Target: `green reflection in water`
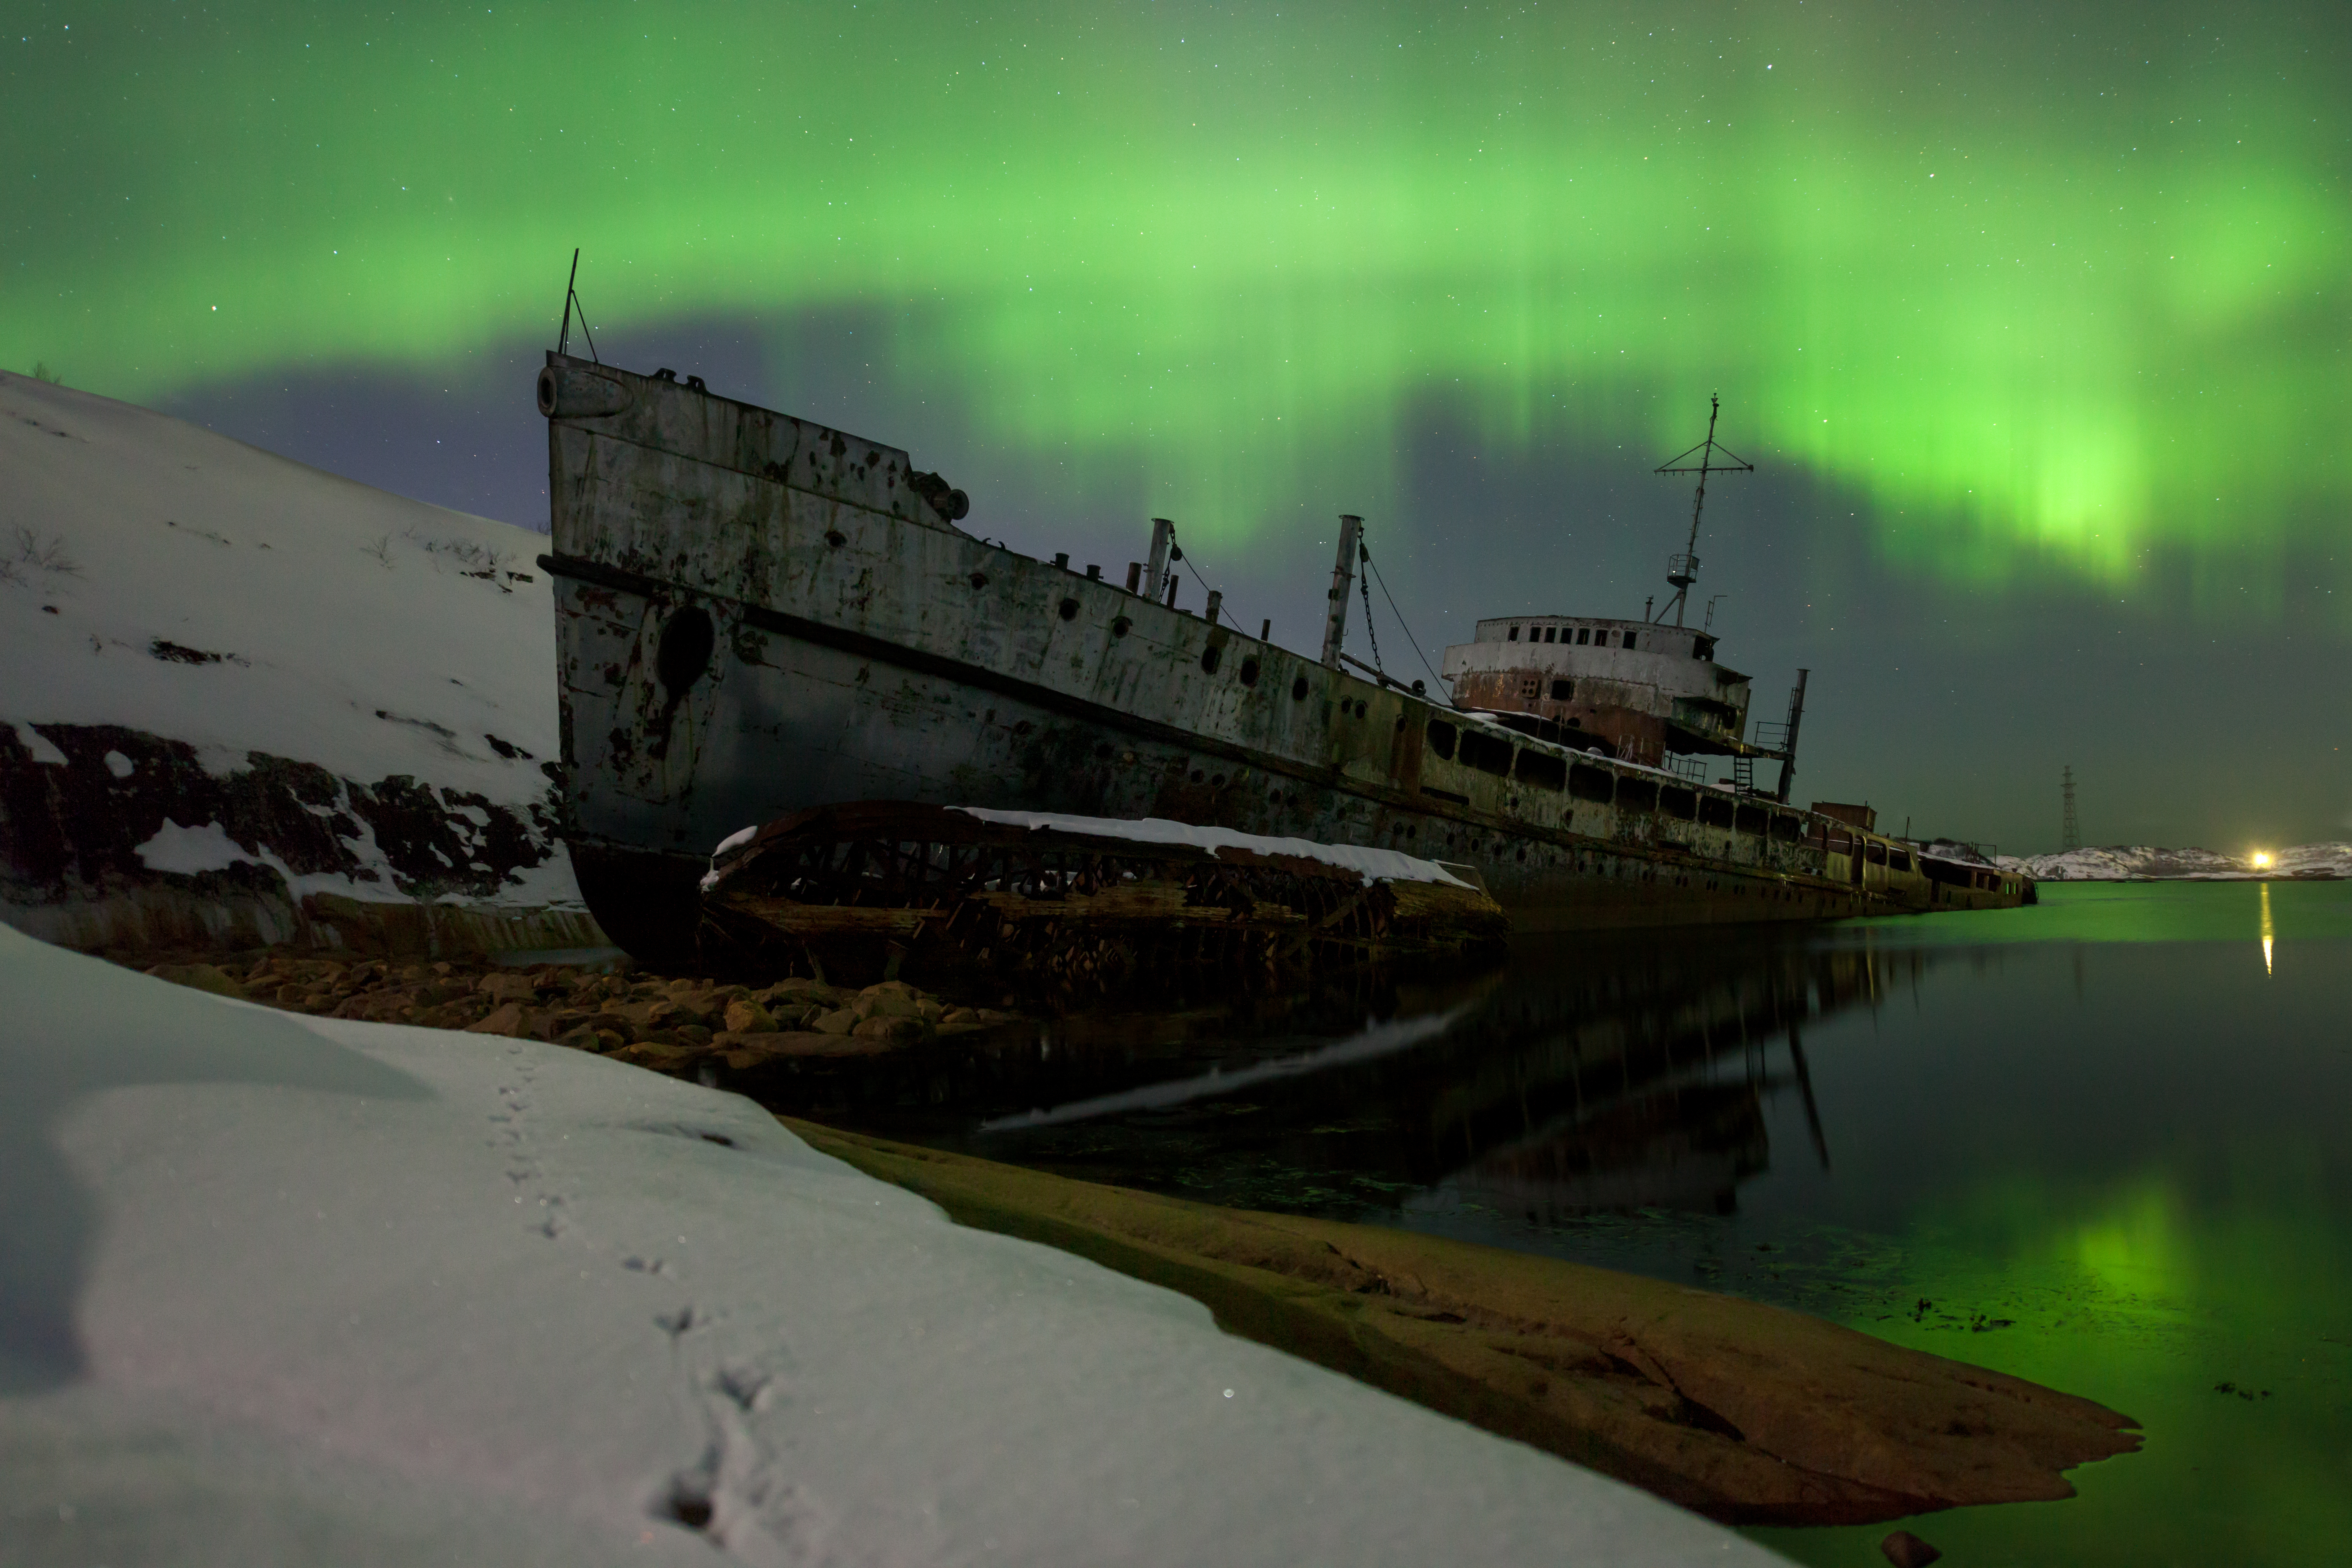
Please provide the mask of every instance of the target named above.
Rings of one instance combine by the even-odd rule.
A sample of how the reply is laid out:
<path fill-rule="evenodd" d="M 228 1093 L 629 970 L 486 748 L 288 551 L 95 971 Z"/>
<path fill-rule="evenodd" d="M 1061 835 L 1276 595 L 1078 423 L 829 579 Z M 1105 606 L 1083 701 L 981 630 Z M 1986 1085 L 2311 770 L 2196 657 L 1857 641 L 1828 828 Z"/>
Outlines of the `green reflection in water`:
<path fill-rule="evenodd" d="M 2026 943 L 2217 942 L 2247 943 L 2268 968 L 2264 942 L 2307 940 L 2335 942 L 2352 936 L 2352 881 L 2233 881 L 2205 883 L 2158 882 L 2042 883 L 2038 905 L 2016 910 L 1955 910 L 1927 916 L 1895 916 L 1842 922 L 1836 929 L 1843 939 L 1878 947 L 1955 947 Z"/>
<path fill-rule="evenodd" d="M 2352 289 L 2346 212 L 2347 37 L 2333 6 L 2282 7 L 2240 35 L 2202 8 L 1991 5 L 1390 7 L 935 9 L 886 3 L 665 14 L 579 3 L 90 18 L 12 41 L 6 98 L 14 155 L 0 172 L 0 364 L 47 360 L 82 384 L 133 397 L 300 360 L 451 367 L 490 339 L 552 335 L 562 260 L 584 244 L 586 299 L 607 327 L 698 313 L 861 308 L 891 322 L 877 367 L 959 398 L 993 436 L 1057 464 L 1080 491 L 1139 461 L 1151 495 L 1208 537 L 1251 531 L 1343 476 L 1352 495 L 1382 501 L 1418 405 L 1440 398 L 1505 449 L 1624 441 L 1648 458 L 1685 446 L 1707 391 L 1730 397 L 1732 445 L 1832 478 L 1869 500 L 1888 552 L 1952 576 L 1992 578 L 2051 561 L 2100 581 L 2129 578 L 2153 546 L 2267 558 L 2314 534 L 2352 492 L 2352 453 L 2329 436 Z"/>
<path fill-rule="evenodd" d="M 1895 1070 L 1927 1075 L 1932 1089 L 1883 1114 L 1918 1117 L 1927 1098 L 1948 1098 L 1973 1154 L 1965 1163 L 1919 1155 L 1939 1176 L 1862 1236 L 1843 1231 L 1810 1272 L 1727 1279 L 1729 1289 L 1785 1300 L 1888 1339 L 2090 1395 L 2137 1417 L 2147 1436 L 2143 1453 L 2072 1471 L 2076 1500 L 1957 1510 L 1908 1521 L 1956 1562 L 1982 1564 L 2298 1563 L 2328 1559 L 2352 1533 L 2352 1211 L 2344 1139 L 2352 1037 L 2343 1026 L 2352 930 L 2344 884 L 2174 884 L 2045 886 L 2043 908 L 2021 912 L 2019 925 L 1936 916 L 1918 940 L 1989 948 L 1994 963 L 1969 985 L 1948 965 L 1933 984 L 1946 1016 L 1902 1031 L 1932 1043 Z M 1751 1532 L 1801 1561 L 1822 1565 L 1874 1563 L 1883 1528 Z M 2074 949 L 2071 983 L 2054 951 L 2002 963 L 2000 948 L 2041 940 Z M 1825 1037 L 1812 1046 L 1824 1078 L 1837 1072 L 1839 1044 Z M 1977 1064 L 1953 1065 L 1955 1050 L 1983 1058 L 1978 1093 L 1958 1092 Z M 2259 949 L 2275 922 L 2277 971 L 2265 973 Z M 1876 922 L 1858 938 L 1878 943 L 1901 928 Z"/>
<path fill-rule="evenodd" d="M 1810 1305 L 1885 1339 L 2097 1397 L 2137 1418 L 2147 1436 L 2144 1452 L 2070 1471 L 2074 1500 L 1952 1510 L 1906 1521 L 1958 1562 L 1990 1564 L 2285 1563 L 2323 1560 L 2352 1527 L 2352 1318 L 2344 1295 L 2352 1253 L 2344 1244 L 2345 1215 L 2313 1192 L 2287 1185 L 2243 1191 L 2221 1203 L 2185 1203 L 2156 1171 L 2105 1193 L 2064 1191 L 2021 1182 L 1976 1188 L 1950 1207 L 1916 1215 L 1895 1267 L 1906 1287 L 1935 1304 L 1924 1311 L 1838 1313 L 1827 1299 Z M 1750 1532 L 1801 1561 L 1822 1565 L 1875 1562 L 1878 1528 Z M 2039 1229 L 2019 1221 L 2046 1215 Z"/>

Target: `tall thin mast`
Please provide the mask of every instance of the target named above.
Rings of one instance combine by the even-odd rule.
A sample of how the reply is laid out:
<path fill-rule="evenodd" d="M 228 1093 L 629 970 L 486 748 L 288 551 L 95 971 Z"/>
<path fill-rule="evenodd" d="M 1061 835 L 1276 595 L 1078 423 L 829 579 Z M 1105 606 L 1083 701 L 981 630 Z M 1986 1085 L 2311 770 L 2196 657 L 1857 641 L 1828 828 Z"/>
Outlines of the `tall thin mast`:
<path fill-rule="evenodd" d="M 1715 441 L 1715 432 L 1719 413 L 1719 397 L 1711 395 L 1708 430 L 1705 441 L 1657 468 L 1657 474 L 1696 473 L 1697 479 L 1689 539 L 1685 552 L 1670 557 L 1667 581 L 1676 591 L 1667 608 L 1673 610 L 1675 626 L 1683 626 L 1685 607 L 1689 588 L 1696 583 L 1699 563 L 1696 550 L 1708 475 L 1714 472 L 1752 472 L 1755 465 L 1738 458 Z M 1700 456 L 1700 464 L 1692 467 L 1686 460 L 1693 455 Z M 1663 621 L 1666 611 L 1661 609 L 1656 618 Z M 1721 463 L 1713 461 L 1719 455 L 1727 460 Z"/>

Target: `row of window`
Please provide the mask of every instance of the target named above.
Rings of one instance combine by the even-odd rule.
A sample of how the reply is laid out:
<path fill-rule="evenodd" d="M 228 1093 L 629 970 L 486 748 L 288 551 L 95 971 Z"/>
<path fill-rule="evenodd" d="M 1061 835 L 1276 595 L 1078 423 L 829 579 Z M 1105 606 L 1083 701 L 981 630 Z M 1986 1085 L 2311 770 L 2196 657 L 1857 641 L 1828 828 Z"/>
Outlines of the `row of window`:
<path fill-rule="evenodd" d="M 1575 627 L 1574 643 L 1580 646 L 1596 643 L 1601 646 L 1611 646 L 1612 632 L 1606 628 Z M 1554 626 L 1528 626 L 1528 641 L 1548 643 L 1571 640 L 1561 635 L 1569 628 Z M 1627 649 L 1636 649 L 1638 634 L 1629 630 L 1622 633 L 1622 640 L 1616 645 Z M 1508 628 L 1507 641 L 1520 641 L 1521 627 L 1515 625 Z"/>
<path fill-rule="evenodd" d="M 1517 748 L 1506 739 L 1479 728 L 1460 728 L 1444 721 L 1432 720 L 1427 726 L 1427 746 L 1439 757 L 1529 785 L 1567 792 L 1573 799 L 1616 805 L 1621 810 L 1660 813 L 1677 819 L 1794 842 L 1803 835 L 1801 818 L 1749 803 L 1737 803 L 1722 795 L 1619 775 L 1614 771 L 1534 749 Z"/>

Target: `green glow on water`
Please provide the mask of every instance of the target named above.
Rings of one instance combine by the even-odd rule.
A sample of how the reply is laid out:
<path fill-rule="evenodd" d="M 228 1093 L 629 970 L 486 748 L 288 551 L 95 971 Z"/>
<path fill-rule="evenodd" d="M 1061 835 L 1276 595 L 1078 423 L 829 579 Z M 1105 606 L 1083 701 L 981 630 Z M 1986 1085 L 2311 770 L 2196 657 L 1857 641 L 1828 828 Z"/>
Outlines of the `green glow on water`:
<path fill-rule="evenodd" d="M 98 16 L 11 44 L 0 315 L 0 365 L 47 360 L 80 384 L 133 398 L 297 362 L 446 369 L 491 340 L 552 337 L 563 260 L 584 245 L 583 293 L 604 328 L 722 312 L 862 309 L 889 324 L 877 371 L 961 400 L 992 437 L 1066 465 L 1076 488 L 1139 463 L 1151 494 L 1209 537 L 1249 532 L 1346 475 L 1357 492 L 1392 489 L 1402 431 L 1439 403 L 1507 451 L 1628 443 L 1632 473 L 1690 441 L 1708 391 L 1727 395 L 1731 445 L 1844 486 L 1894 556 L 1956 580 L 1996 579 L 2053 563 L 2093 581 L 2124 583 L 2157 551 L 2274 563 L 2342 518 L 2352 459 L 2332 434 L 2352 304 L 2341 15 L 2275 13 L 2242 37 L 2184 9 L 1672 6 L 1468 7 L 1453 16 L 1314 4 L 1232 14 L 1067 6 L 983 16 L 889 4 L 670 15 L 584 3 L 218 20 Z"/>

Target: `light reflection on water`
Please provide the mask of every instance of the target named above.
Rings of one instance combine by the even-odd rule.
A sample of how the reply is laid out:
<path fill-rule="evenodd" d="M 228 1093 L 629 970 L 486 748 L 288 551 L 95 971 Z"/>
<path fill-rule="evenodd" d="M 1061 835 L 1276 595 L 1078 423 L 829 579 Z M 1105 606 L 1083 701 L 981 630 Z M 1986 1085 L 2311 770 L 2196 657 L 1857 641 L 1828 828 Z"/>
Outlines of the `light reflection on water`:
<path fill-rule="evenodd" d="M 1066 1019 L 1040 1043 L 947 1078 L 862 1089 L 840 1120 L 1066 1173 L 1236 1205 L 1390 1224 L 1675 1279 L 1810 1310 L 1895 1341 L 2088 1394 L 2143 1422 L 2145 1451 L 2074 1472 L 2076 1500 L 1950 1511 L 1912 1524 L 1959 1563 L 2143 1564 L 2328 1561 L 2352 1533 L 2352 883 L 2048 885 L 2038 909 L 1843 923 L 1801 931 L 1714 931 L 1527 944 L 1498 975 L 1144 1017 Z M 1790 1555 L 1819 1564 L 1875 1563 L 1878 1530 L 1754 1531 Z"/>

